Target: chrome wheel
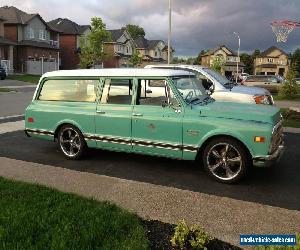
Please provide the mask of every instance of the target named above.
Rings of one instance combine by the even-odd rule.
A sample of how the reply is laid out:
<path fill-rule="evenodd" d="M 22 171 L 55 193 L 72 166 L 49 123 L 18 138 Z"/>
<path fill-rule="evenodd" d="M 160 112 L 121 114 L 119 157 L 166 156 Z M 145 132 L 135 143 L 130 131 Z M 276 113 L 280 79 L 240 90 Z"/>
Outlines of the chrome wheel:
<path fill-rule="evenodd" d="M 64 154 L 69 157 L 76 157 L 76 155 L 80 153 L 82 146 L 82 141 L 81 141 L 79 133 L 74 129 L 71 127 L 66 127 L 61 130 L 59 139 L 60 145 L 60 147 Z"/>
<path fill-rule="evenodd" d="M 222 143 L 219 143 L 211 147 L 208 152 L 206 162 L 207 160 L 207 167 L 211 174 L 217 178 L 222 180 L 227 181 L 234 179 L 241 172 L 243 163 L 241 155 L 239 151 L 236 147 L 226 142 Z"/>

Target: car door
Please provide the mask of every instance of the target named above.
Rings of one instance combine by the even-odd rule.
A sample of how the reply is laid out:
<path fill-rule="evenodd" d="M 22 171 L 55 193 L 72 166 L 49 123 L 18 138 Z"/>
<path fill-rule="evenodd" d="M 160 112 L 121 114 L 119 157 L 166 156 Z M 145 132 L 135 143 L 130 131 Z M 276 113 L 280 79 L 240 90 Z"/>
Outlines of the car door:
<path fill-rule="evenodd" d="M 102 78 L 100 86 L 101 97 L 98 101 L 95 120 L 96 134 L 94 138 L 97 142 L 97 147 L 126 151 L 131 151 L 132 147 L 131 140 L 131 127 L 133 87 L 132 89 L 133 78 Z"/>
<path fill-rule="evenodd" d="M 178 158 L 182 158 L 182 119 L 183 111 L 167 82 L 165 79 L 143 79 L 141 78 L 136 80 L 136 97 L 132 115 L 132 137 L 133 149 L 134 151 L 154 155 L 168 156 Z M 146 90 L 149 88 L 155 88 L 152 92 Z"/>

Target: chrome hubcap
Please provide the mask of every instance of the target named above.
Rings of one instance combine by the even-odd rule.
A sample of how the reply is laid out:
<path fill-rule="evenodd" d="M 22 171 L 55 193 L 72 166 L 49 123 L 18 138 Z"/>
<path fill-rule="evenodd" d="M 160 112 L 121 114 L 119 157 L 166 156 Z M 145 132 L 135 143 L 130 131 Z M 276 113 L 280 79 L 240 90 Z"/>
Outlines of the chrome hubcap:
<path fill-rule="evenodd" d="M 207 158 L 207 162 L 208 168 L 213 175 L 220 179 L 225 180 L 230 180 L 237 176 L 241 170 L 242 166 L 242 159 L 240 154 L 238 150 L 233 146 L 227 143 L 220 143 L 213 146 L 208 153 Z"/>
<path fill-rule="evenodd" d="M 70 128 L 66 128 L 61 132 L 60 137 L 60 146 L 62 150 L 67 156 L 71 157 L 76 156 L 76 155 L 79 151 L 81 147 L 81 143 L 79 135 L 74 129 Z"/>

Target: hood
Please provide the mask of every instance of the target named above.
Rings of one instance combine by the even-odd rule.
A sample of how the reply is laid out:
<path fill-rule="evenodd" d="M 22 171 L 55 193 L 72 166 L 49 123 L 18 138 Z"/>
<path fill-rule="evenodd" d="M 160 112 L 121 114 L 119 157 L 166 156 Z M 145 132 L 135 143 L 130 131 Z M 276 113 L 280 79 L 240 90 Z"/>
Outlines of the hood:
<path fill-rule="evenodd" d="M 274 106 L 266 105 L 256 105 L 240 103 L 223 102 L 219 102 L 215 101 L 208 104 L 204 106 L 197 105 L 193 106 L 193 109 L 197 109 L 201 112 L 200 116 L 214 117 L 231 119 L 251 121 L 270 123 L 272 125 L 277 123 L 281 118 L 280 109 Z"/>
<path fill-rule="evenodd" d="M 231 92 L 247 94 L 256 95 L 271 95 L 269 91 L 263 88 L 256 87 L 252 87 L 242 86 L 238 85 L 240 86 L 234 86 L 231 90 Z"/>

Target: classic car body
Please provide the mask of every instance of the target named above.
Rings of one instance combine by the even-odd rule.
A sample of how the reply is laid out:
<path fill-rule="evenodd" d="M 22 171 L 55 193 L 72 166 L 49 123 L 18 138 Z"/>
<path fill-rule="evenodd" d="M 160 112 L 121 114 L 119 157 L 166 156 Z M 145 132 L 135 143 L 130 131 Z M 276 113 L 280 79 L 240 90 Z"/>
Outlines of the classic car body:
<path fill-rule="evenodd" d="M 28 136 L 36 137 L 49 140 L 57 140 L 64 155 L 71 159 L 77 159 L 82 155 L 84 146 L 118 151 L 131 152 L 190 160 L 200 159 L 204 165 L 214 165 L 221 164 L 221 159 L 230 176 L 218 178 L 218 174 L 213 177 L 224 182 L 233 182 L 241 178 L 245 174 L 239 172 L 235 175 L 227 166 L 231 164 L 235 165 L 239 164 L 239 171 L 251 162 L 257 165 L 266 165 L 278 158 L 282 149 L 282 129 L 281 116 L 278 108 L 267 105 L 256 105 L 226 102 L 215 102 L 197 82 L 195 75 L 185 71 L 153 69 L 102 69 L 98 70 L 84 70 L 62 71 L 47 73 L 42 76 L 31 103 L 26 110 L 26 132 Z M 162 90 L 152 90 L 148 86 Z"/>

